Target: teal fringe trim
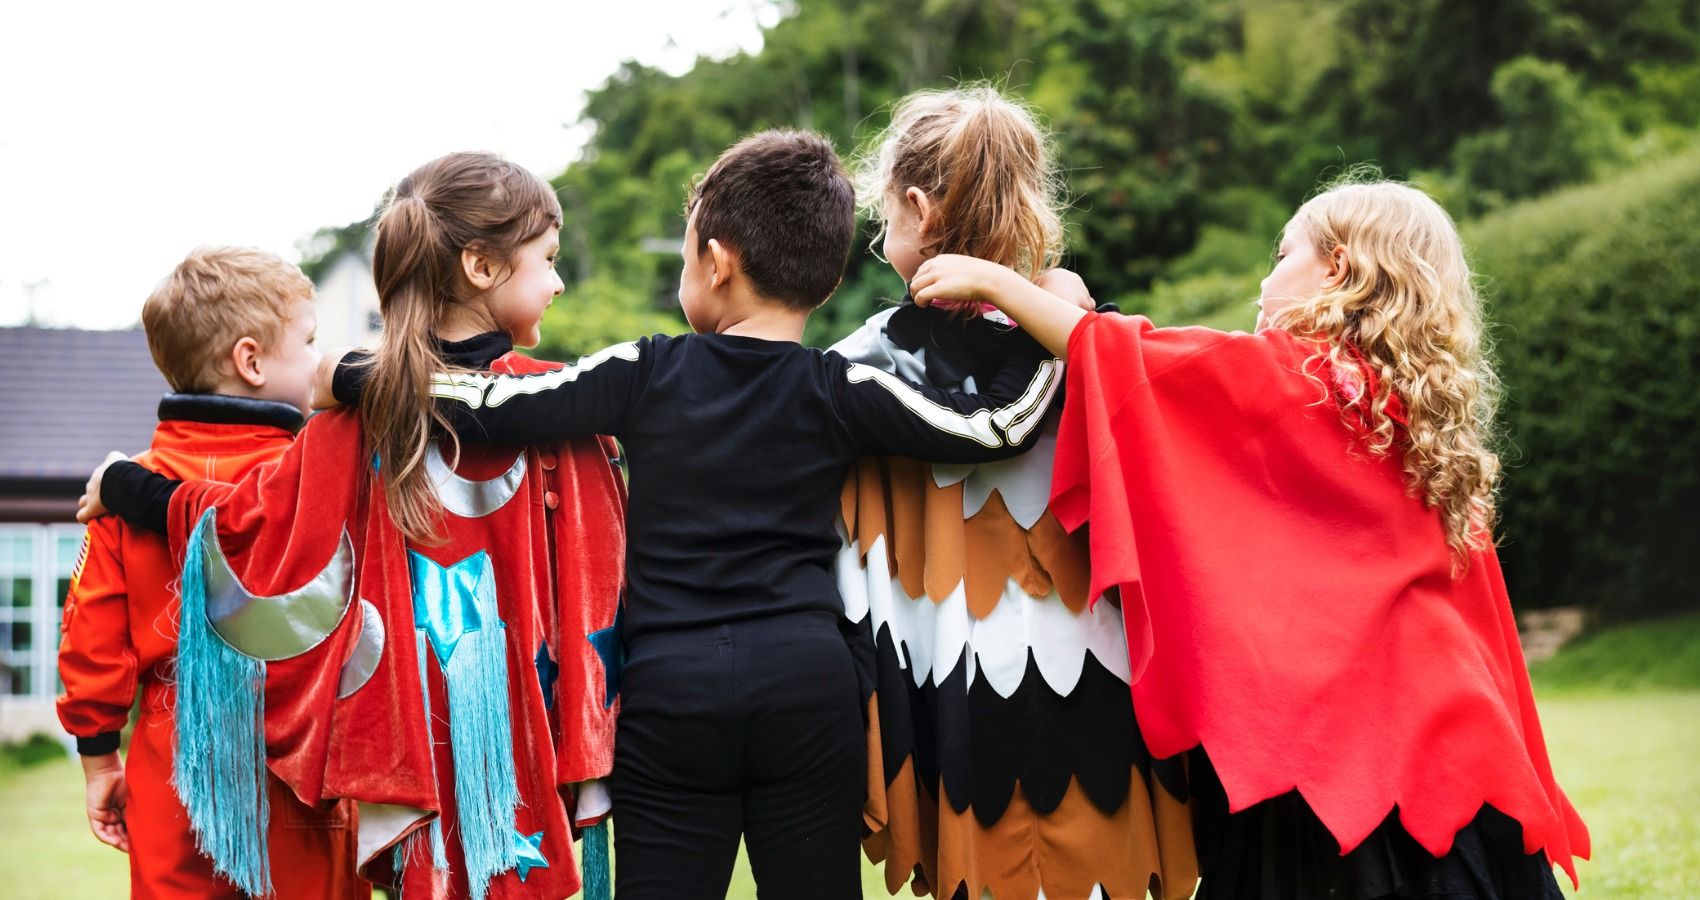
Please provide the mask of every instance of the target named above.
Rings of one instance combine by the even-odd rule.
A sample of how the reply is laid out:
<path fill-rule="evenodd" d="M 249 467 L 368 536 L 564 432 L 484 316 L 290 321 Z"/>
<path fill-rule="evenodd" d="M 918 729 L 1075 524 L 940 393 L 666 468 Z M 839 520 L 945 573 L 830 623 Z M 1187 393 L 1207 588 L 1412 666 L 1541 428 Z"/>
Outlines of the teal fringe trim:
<path fill-rule="evenodd" d="M 416 631 L 416 646 L 422 702 L 427 733 L 431 748 L 431 759 L 433 767 L 433 781 L 436 777 L 435 766 L 435 741 L 430 737 L 432 718 L 429 684 L 427 677 L 427 662 L 429 658 L 429 644 L 424 631 Z M 428 828 L 433 868 L 447 872 L 449 868 L 442 830 L 442 820 L 440 814 Z M 418 836 L 417 831 L 409 840 Z"/>
<path fill-rule="evenodd" d="M 442 818 L 440 816 L 431 822 L 428 832 L 433 868 L 445 872 L 449 871 L 449 867 L 443 830 Z"/>
<path fill-rule="evenodd" d="M 581 869 L 583 874 L 583 900 L 612 900 L 608 826 L 607 818 L 583 830 L 583 837 Z"/>
<path fill-rule="evenodd" d="M 410 835 L 401 841 L 398 841 L 392 849 L 392 865 L 395 877 L 396 886 L 393 892 L 394 900 L 405 900 L 405 874 L 408 864 L 407 859 L 408 855 L 407 848 L 410 847 L 416 835 Z"/>
<path fill-rule="evenodd" d="M 264 663 L 235 651 L 212 631 L 207 619 L 203 539 L 216 536 L 215 513 L 210 509 L 199 522 L 188 540 L 181 582 L 181 623 L 177 657 L 176 738 L 173 783 L 187 810 L 200 849 L 213 861 L 215 869 L 248 894 L 263 897 L 272 893 L 266 833 L 269 819 L 266 779 L 263 719 Z"/>
<path fill-rule="evenodd" d="M 487 555 L 480 554 L 480 572 L 474 594 L 482 626 L 463 635 L 445 668 L 456 794 L 458 832 L 464 852 L 472 900 L 484 900 L 490 879 L 517 867 L 518 859 L 512 836 L 515 829 L 515 811 L 519 803 L 513 748 L 505 629 L 496 606 L 493 570 Z"/>

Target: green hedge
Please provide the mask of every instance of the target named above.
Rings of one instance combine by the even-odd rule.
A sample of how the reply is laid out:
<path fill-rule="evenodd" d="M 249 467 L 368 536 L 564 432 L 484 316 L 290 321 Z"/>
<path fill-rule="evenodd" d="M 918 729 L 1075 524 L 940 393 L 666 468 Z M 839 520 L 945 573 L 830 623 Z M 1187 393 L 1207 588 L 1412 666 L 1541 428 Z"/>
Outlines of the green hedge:
<path fill-rule="evenodd" d="M 1556 691 L 1624 692 L 1700 690 L 1700 613 L 1668 615 L 1593 631 L 1563 647 L 1556 656 L 1529 667 L 1536 692 L 1546 695 Z"/>
<path fill-rule="evenodd" d="M 1700 546 L 1700 148 L 1619 176 L 1521 204 L 1469 224 L 1462 232 L 1486 289 L 1507 396 L 1502 558 L 1517 599 L 1528 605 L 1583 604 L 1614 617 L 1695 605 L 1700 598 L 1700 577 L 1690 558 Z"/>

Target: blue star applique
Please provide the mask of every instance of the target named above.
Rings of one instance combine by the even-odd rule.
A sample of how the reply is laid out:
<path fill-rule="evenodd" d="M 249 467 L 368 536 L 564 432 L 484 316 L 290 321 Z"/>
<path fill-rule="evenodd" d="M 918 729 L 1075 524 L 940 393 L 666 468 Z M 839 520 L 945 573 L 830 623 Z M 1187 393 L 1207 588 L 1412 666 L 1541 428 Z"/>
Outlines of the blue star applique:
<path fill-rule="evenodd" d="M 522 884 L 532 868 L 549 868 L 550 864 L 541 852 L 542 831 L 528 836 L 514 830 L 511 837 L 516 855 L 516 873 Z"/>
<path fill-rule="evenodd" d="M 614 621 L 609 627 L 592 632 L 586 637 L 593 646 L 603 665 L 605 680 L 605 694 L 604 709 L 610 708 L 621 690 L 621 671 L 624 661 L 622 637 L 623 605 L 617 609 Z"/>
<path fill-rule="evenodd" d="M 560 669 L 556 662 L 551 658 L 547 642 L 540 642 L 535 659 L 535 665 L 539 684 L 544 700 L 546 709 L 552 711 L 554 702 L 554 687 L 558 679 Z"/>
<path fill-rule="evenodd" d="M 408 559 L 413 591 L 413 606 L 416 628 L 424 629 L 441 665 L 447 666 L 461 637 L 484 627 L 480 599 L 489 609 L 494 609 L 494 576 L 490 557 L 482 550 L 446 567 L 412 550 L 408 550 Z M 493 626 L 501 627 L 499 620 Z"/>

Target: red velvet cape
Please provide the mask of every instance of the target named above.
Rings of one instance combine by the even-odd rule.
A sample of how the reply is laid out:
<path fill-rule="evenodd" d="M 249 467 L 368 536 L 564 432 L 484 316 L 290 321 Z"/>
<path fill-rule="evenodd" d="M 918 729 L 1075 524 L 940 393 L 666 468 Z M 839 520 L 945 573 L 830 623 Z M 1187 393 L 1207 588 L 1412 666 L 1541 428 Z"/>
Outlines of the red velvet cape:
<path fill-rule="evenodd" d="M 1457 578 L 1439 514 L 1407 491 L 1398 452 L 1373 458 L 1319 383 L 1302 373 L 1312 347 L 1278 330 L 1251 335 L 1196 328 L 1158 329 L 1142 317 L 1089 314 L 1070 335 L 1067 398 L 1054 470 L 1053 511 L 1070 531 L 1091 520 L 1092 597 L 1120 585 L 1133 671 L 1133 706 L 1152 754 L 1163 757 L 1204 745 L 1236 811 L 1296 788 L 1346 852 L 1358 845 L 1396 807 L 1404 828 L 1429 852 L 1441 856 L 1485 802 L 1520 821 L 1527 852 L 1542 850 L 1575 879 L 1573 856 L 1588 857 L 1589 833 L 1552 775 L 1499 563 L 1492 551 L 1472 554 Z"/>
<path fill-rule="evenodd" d="M 256 469 L 237 484 L 187 481 L 172 496 L 169 521 L 171 547 L 177 559 L 204 512 L 215 509 L 219 544 L 246 590 L 262 595 L 294 589 L 328 564 L 345 529 L 354 543 L 354 597 L 376 607 L 385 625 L 384 652 L 369 681 L 349 696 L 338 698 L 339 678 L 363 627 L 356 607 L 318 647 L 266 666 L 264 732 L 268 766 L 306 803 L 346 797 L 361 802 L 363 873 L 388 881 L 391 854 L 379 851 L 428 823 L 429 816 L 374 839 L 367 803 L 403 807 L 442 817 L 452 836 L 456 813 L 444 683 L 437 662 L 425 661 L 432 721 L 424 716 L 407 553 L 413 549 L 445 567 L 480 550 L 490 554 L 506 639 L 515 772 L 521 800 L 516 827 L 525 835 L 543 831 L 541 850 L 550 866 L 531 869 L 523 883 L 512 870 L 490 881 L 490 900 L 534 896 L 566 896 L 580 887 L 572 850 L 570 785 L 610 773 L 618 702 L 608 693 L 613 684 L 587 634 L 613 625 L 623 584 L 625 491 L 604 439 L 585 439 L 553 447 L 463 447 L 458 475 L 479 481 L 499 475 L 523 452 L 528 458 L 518 493 L 495 513 L 476 519 L 444 513 L 445 544 L 413 545 L 390 522 L 356 412 L 343 409 L 315 415 L 278 463 Z M 439 899 L 467 896 L 465 868 L 457 841 L 448 841 L 449 877 L 414 854 L 406 870 L 405 895 Z M 549 365 L 509 353 L 491 370 L 514 373 L 546 371 Z M 558 669 L 551 687 L 543 685 L 536 654 L 543 644 Z"/>

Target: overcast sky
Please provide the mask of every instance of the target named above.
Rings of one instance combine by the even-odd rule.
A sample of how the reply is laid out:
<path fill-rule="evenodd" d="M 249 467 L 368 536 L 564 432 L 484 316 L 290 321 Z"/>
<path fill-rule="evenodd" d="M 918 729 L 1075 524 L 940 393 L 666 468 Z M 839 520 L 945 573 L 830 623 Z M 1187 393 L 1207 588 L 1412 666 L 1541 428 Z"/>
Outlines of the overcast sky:
<path fill-rule="evenodd" d="M 584 94 L 632 57 L 680 73 L 700 54 L 719 56 L 760 46 L 759 27 L 777 14 L 762 0 L 462 0 L 351 0 L 90 3 L 0 2 L 0 326 L 36 322 L 107 329 L 135 323 L 145 296 L 188 250 L 201 243 L 255 245 L 297 261 L 299 242 L 319 227 L 363 218 L 390 185 L 421 162 L 456 149 L 496 150 L 548 178 L 574 160 L 586 135 L 575 127 Z"/>

